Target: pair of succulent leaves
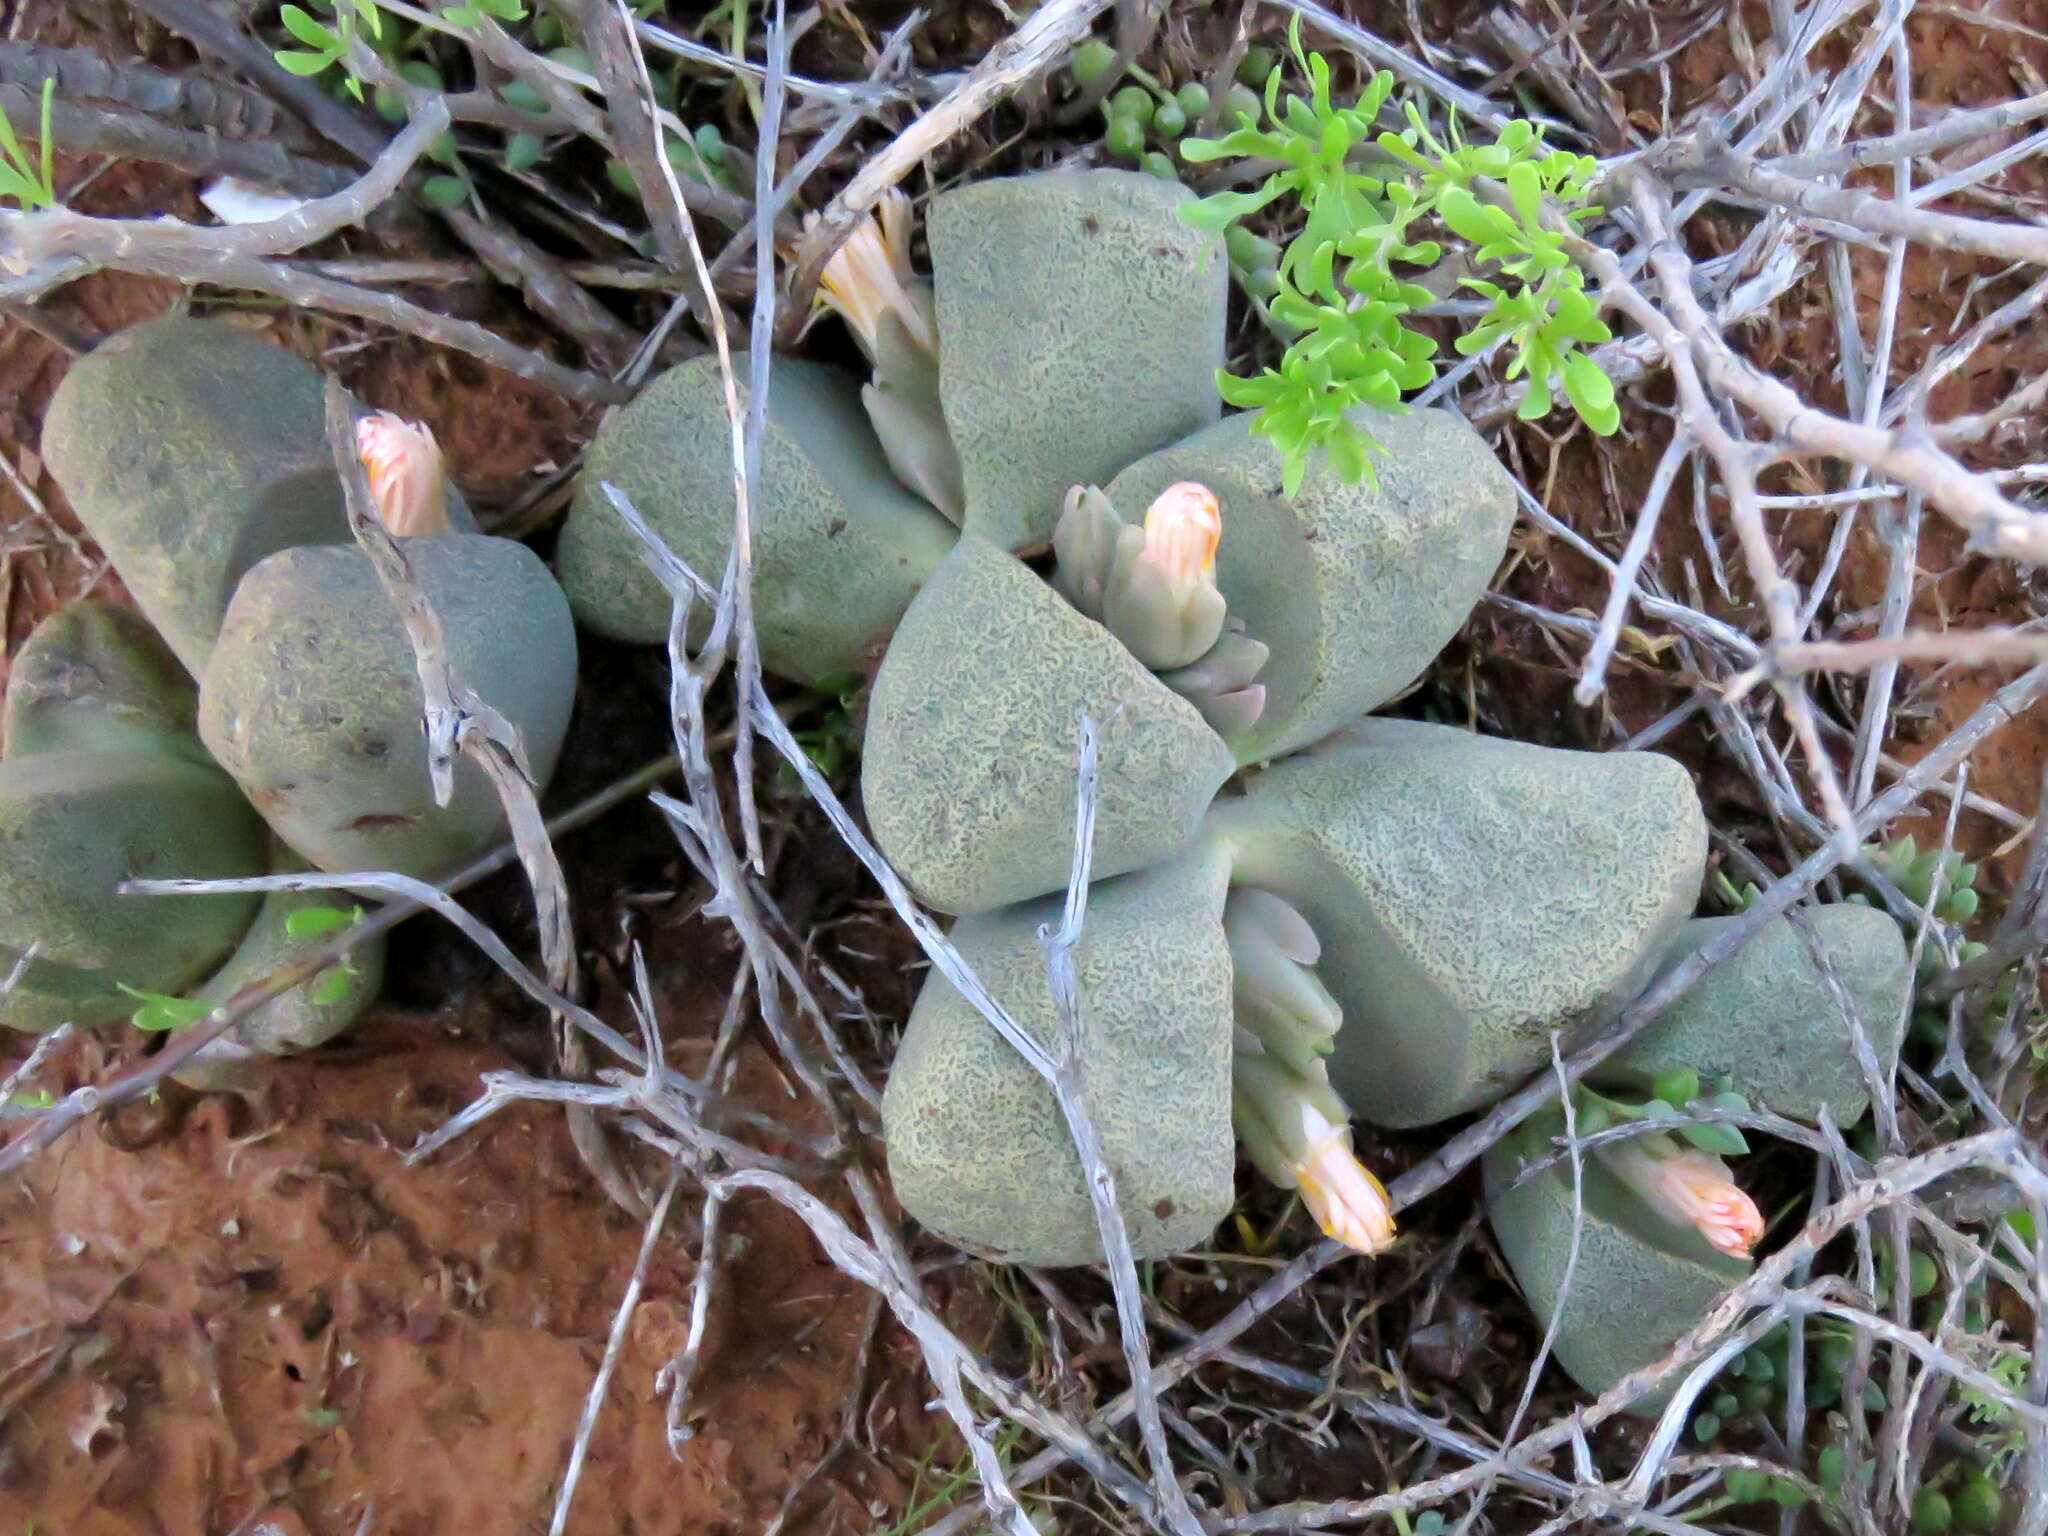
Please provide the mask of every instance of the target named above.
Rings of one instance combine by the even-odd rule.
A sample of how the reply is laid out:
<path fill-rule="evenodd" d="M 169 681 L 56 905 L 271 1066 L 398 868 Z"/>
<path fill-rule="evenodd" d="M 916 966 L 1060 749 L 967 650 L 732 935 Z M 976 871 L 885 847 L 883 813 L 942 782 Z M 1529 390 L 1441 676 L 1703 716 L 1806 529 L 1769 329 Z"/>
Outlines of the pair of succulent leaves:
<path fill-rule="evenodd" d="M 119 333 L 73 365 L 52 401 L 42 438 L 46 461 L 147 619 L 87 603 L 56 614 L 39 629 L 10 680 L 9 718 L 47 717 L 50 730 L 10 728 L 0 775 L 0 826 L 11 851 L 0 877 L 0 941 L 16 955 L 38 945 L 0 1019 L 16 1029 L 103 1022 L 135 1011 L 136 995 L 174 997 L 205 981 L 194 1002 L 217 1001 L 305 950 L 313 893 L 140 899 L 117 895 L 119 881 L 144 874 L 231 879 L 307 868 L 438 876 L 477 853 L 503 831 L 497 796 L 476 768 L 460 765 L 450 805 L 435 806 L 427 776 L 417 665 L 403 623 L 350 534 L 325 434 L 322 375 L 284 350 L 229 324 L 171 315 Z M 573 617 L 546 567 L 523 545 L 482 536 L 452 489 L 447 529 L 406 543 L 412 572 L 440 617 L 452 666 L 516 724 L 538 777 L 551 772 L 569 716 L 577 672 Z M 277 998 L 183 1075 L 208 1087 L 239 1081 L 246 1056 L 300 1050 L 343 1029 L 377 992 L 382 950 L 360 945 L 342 969 Z"/>

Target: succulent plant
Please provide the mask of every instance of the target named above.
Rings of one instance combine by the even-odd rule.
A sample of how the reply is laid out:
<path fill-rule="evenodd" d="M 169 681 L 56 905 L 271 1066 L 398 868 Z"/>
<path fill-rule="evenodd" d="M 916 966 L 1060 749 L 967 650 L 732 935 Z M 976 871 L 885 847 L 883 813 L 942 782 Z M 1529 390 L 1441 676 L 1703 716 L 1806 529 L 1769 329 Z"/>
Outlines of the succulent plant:
<path fill-rule="evenodd" d="M 457 764 L 453 797 L 445 807 L 434 805 L 421 720 L 423 696 L 411 641 L 366 554 L 354 547 L 309 546 L 279 551 L 242 578 L 201 681 L 200 735 L 282 839 L 313 866 L 330 871 L 387 870 L 422 877 L 445 873 L 503 833 L 502 805 L 482 769 L 466 758 Z M 452 672 L 518 729 L 535 780 L 544 785 L 552 772 L 570 715 L 576 676 L 575 632 L 566 600 L 538 556 L 514 541 L 444 530 L 403 540 L 413 577 L 440 620 Z"/>
<path fill-rule="evenodd" d="M 322 378 L 316 370 L 276 345 L 229 323 L 175 315 L 144 322 L 113 335 L 70 367 L 50 403 L 42 434 L 42 453 L 87 531 L 109 557 L 142 611 L 193 675 L 202 671 L 237 583 L 256 564 L 279 550 L 305 544 L 347 544 L 351 538 L 323 427 Z M 449 517 L 458 528 L 474 529 L 467 510 L 450 488 Z"/>
<path fill-rule="evenodd" d="M 326 435 L 321 375 L 279 348 L 223 323 L 171 316 L 113 336 L 69 371 L 45 423 L 45 452 L 88 530 L 104 547 L 145 614 L 200 681 L 199 735 L 283 840 L 318 868 L 432 875 L 478 850 L 503 828 L 497 799 L 478 769 L 463 763 L 451 805 L 435 807 L 426 772 L 417 663 L 398 614 L 351 535 Z M 576 651 L 567 603 L 540 561 L 520 544 L 482 536 L 446 479 L 430 433 L 374 412 L 357 417 L 357 440 L 386 526 L 404 539 L 415 575 L 440 617 L 456 674 L 521 729 L 528 760 L 542 784 L 552 770 L 573 698 Z"/>
<path fill-rule="evenodd" d="M 864 672 L 914 594 L 954 540 L 954 526 L 895 478 L 862 409 L 857 384 L 835 369 L 797 359 L 777 359 L 772 378 L 757 497 L 750 509 L 756 628 L 765 667 L 809 684 Z M 667 593 L 641 562 L 639 542 L 600 489 L 607 481 L 622 491 L 675 552 L 712 581 L 722 573 L 735 515 L 730 430 L 717 360 L 705 356 L 670 371 L 606 420 L 586 452 L 584 471 L 557 550 L 555 569 L 579 622 L 600 633 L 633 643 L 659 643 L 668 637 L 670 605 Z M 748 365 L 743 353 L 733 363 L 742 380 Z"/>
<path fill-rule="evenodd" d="M 5 704 L 6 757 L 0 764 L 0 973 L 21 972 L 0 1000 L 0 1024 L 37 1032 L 67 1021 L 86 1027 L 118 1017 L 134 1006 L 124 988 L 175 993 L 197 981 L 233 947 L 257 908 L 254 896 L 224 895 L 171 899 L 120 895 L 119 884 L 134 878 L 235 878 L 263 873 L 267 853 L 261 824 L 227 776 L 209 762 L 194 734 L 192 686 L 160 639 L 133 613 L 80 602 L 45 619 L 14 661 Z"/>
<path fill-rule="evenodd" d="M 1362 1118 L 1391 1128 L 1424 1125 L 1488 1103 L 1547 1064 L 1553 1030 L 1571 1047 L 1589 1016 L 1640 987 L 1696 900 L 1705 854 L 1705 825 L 1691 781 L 1676 762 L 1650 754 L 1565 752 L 1409 721 L 1370 719 L 1254 777 L 1243 797 L 1218 804 L 1211 821 L 1234 848 L 1236 877 L 1279 893 L 1303 912 L 1323 942 L 1322 976 L 1345 1016 L 1329 1064 L 1335 1088 Z"/>
<path fill-rule="evenodd" d="M 1095 170 L 985 182 L 938 196 L 929 207 L 930 286 L 911 268 L 907 202 L 890 201 L 827 266 L 821 287 L 871 365 L 863 389 L 821 368 L 778 361 L 750 535 L 764 665 L 809 682 L 879 662 L 867 703 L 861 794 L 877 843 L 923 900 L 961 916 L 954 938 L 1001 999 L 1042 1033 L 1052 1019 L 1035 929 L 1069 876 L 1080 720 L 1098 736 L 1090 955 L 1081 977 L 1089 1096 L 1140 1252 L 1162 1253 L 1197 1239 L 1227 1202 L 1229 1122 L 1269 1180 L 1298 1191 L 1324 1229 L 1369 1252 L 1392 1240 L 1388 1197 L 1352 1152 L 1347 1102 L 1386 1124 L 1423 1124 L 1484 1102 L 1546 1061 L 1549 1038 L 1644 979 L 1697 896 L 1705 829 L 1685 774 L 1664 759 L 1562 753 L 1374 721 L 1319 758 L 1297 756 L 1398 695 L 1458 629 L 1503 555 L 1516 504 L 1512 481 L 1471 427 L 1445 411 L 1356 413 L 1383 451 L 1359 484 L 1312 464 L 1290 494 L 1280 452 L 1219 406 L 1227 252 L 1181 216 L 1186 193 L 1142 174 Z M 1053 1093 L 943 980 L 933 978 L 912 1015 L 884 1107 L 892 1171 L 904 1205 L 938 1231 L 1000 1257 L 1065 1264 L 1099 1256 L 1093 1216 Z M 558 567 L 581 618 L 606 632 L 651 641 L 667 633 L 668 607 L 600 484 L 616 483 L 700 574 L 720 570 L 731 538 L 730 429 L 720 374 L 706 359 L 679 369 L 605 424 L 564 534 Z M 1244 794 L 1215 799 L 1242 769 L 1259 770 Z M 1045 1168 L 1073 1171 L 1049 1193 Z"/>
<path fill-rule="evenodd" d="M 1746 1255 L 1763 1228 L 1754 1206 L 1736 1189 L 1718 1158 L 1653 1132 L 1583 1154 L 1579 1170 L 1580 1200 L 1575 1203 L 1573 1163 L 1562 1157 L 1523 1181 L 1523 1169 L 1548 1154 L 1566 1126 L 1561 1112 L 1552 1108 L 1533 1117 L 1490 1150 L 1484 1160 L 1487 1207 L 1497 1242 L 1543 1327 L 1555 1328 L 1554 1357 L 1583 1389 L 1598 1396 L 1629 1373 L 1659 1361 L 1750 1268 Z M 1649 1395 L 1631 1407 L 1639 1415 L 1656 1411 L 1668 1395 Z M 1565 1291 L 1576 1226 L 1579 1252 Z"/>
<path fill-rule="evenodd" d="M 1868 1085 L 1856 1057 L 1851 1024 L 1804 936 L 1789 917 L 1770 922 L 1741 949 L 1702 976 L 1676 1002 L 1599 1068 L 1599 1081 L 1645 1086 L 1673 1069 L 1690 1069 L 1775 1113 L 1811 1124 L 1826 1114 L 1839 1128 L 1854 1124 L 1869 1106 Z M 1813 906 L 1798 915 L 1849 997 L 1881 1071 L 1889 1073 L 1899 1051 L 1913 978 L 1909 954 L 1896 922 L 1878 909 L 1849 903 Z M 1677 964 L 1740 919 L 1707 917 L 1685 923 L 1664 957 L 1665 967 Z"/>

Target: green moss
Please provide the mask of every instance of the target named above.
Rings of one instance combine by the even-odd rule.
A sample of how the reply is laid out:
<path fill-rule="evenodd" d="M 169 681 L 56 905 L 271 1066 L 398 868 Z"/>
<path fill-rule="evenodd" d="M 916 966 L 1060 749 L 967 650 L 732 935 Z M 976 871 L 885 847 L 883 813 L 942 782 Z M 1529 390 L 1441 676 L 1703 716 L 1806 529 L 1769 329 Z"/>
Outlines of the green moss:
<path fill-rule="evenodd" d="M 1079 963 L 1085 1092 L 1138 1257 L 1164 1257 L 1205 1239 L 1232 1203 L 1234 1154 L 1230 1120 L 1231 972 L 1221 921 L 1227 870 L 1219 849 L 1203 845 L 1179 861 L 1094 887 Z M 1068 1128 L 1049 1087 L 950 985 L 934 972 L 914 1007 L 885 1092 L 883 1113 L 892 1185 L 908 1211 L 937 1234 L 1006 1261 L 1042 1265 L 1087 1264 L 1101 1259 L 1098 1232 Z M 1059 897 L 963 919 L 951 936 L 976 975 L 1028 1033 L 1048 1046 L 1059 1037 L 1037 927 L 1059 919 Z"/>
<path fill-rule="evenodd" d="M 1245 797 L 1218 806 L 1211 819 L 1236 850 L 1236 877 L 1279 893 L 1307 916 L 1325 945 L 1319 972 L 1346 1013 L 1329 1066 L 1334 1087 L 1363 1119 L 1393 1128 L 1425 1125 L 1491 1102 L 1548 1063 L 1553 1030 L 1571 1047 L 1590 1016 L 1640 987 L 1695 900 L 1705 855 L 1705 824 L 1691 781 L 1677 763 L 1651 754 L 1567 752 L 1406 721 L 1368 719 L 1313 751 L 1273 766 L 1253 780 Z"/>
<path fill-rule="evenodd" d="M 466 758 L 458 762 L 450 805 L 435 807 L 429 782 L 417 666 L 402 622 L 360 549 L 307 547 L 282 551 L 242 580 L 201 683 L 200 729 L 203 738 L 279 836 L 314 867 L 330 871 L 395 871 L 425 878 L 446 872 L 504 834 L 501 802 L 481 770 Z M 405 541 L 416 579 L 441 621 L 454 674 L 518 728 L 535 778 L 543 787 L 552 773 L 569 717 L 576 676 L 576 646 L 568 604 L 541 561 L 521 544 L 476 534 Z"/>
<path fill-rule="evenodd" d="M 775 673 L 809 683 L 866 670 L 955 534 L 948 522 L 894 479 L 862 409 L 857 381 L 816 363 L 780 358 L 775 361 L 756 506 L 752 506 L 753 595 L 763 664 Z M 705 356 L 670 371 L 606 421 L 591 444 L 556 556 L 556 570 L 580 622 L 600 633 L 633 643 L 662 643 L 669 631 L 671 600 L 640 559 L 642 545 L 600 489 L 607 480 L 624 492 L 673 552 L 714 585 L 722 577 L 732 536 L 734 509 L 730 430 L 717 360 Z M 733 364 L 743 382 L 748 362 L 740 353 Z M 699 638 L 710 615 L 697 614 Z"/>
<path fill-rule="evenodd" d="M 873 686 L 864 752 L 863 799 L 877 842 L 925 900 L 948 911 L 982 911 L 1065 887 L 1070 862 L 1080 721 L 1085 711 L 1095 722 L 1100 747 L 1094 869 L 1105 878 L 1170 858 L 1187 844 L 1203 809 L 1234 767 L 1228 749 L 1192 707 L 1137 663 L 1106 629 L 1078 613 L 1021 563 L 978 536 L 965 535 L 905 617 Z"/>
<path fill-rule="evenodd" d="M 1219 236 L 1197 232 L 1179 216 L 1186 189 L 1134 171 L 1090 170 L 981 181 L 934 198 L 927 220 L 940 341 L 941 400 L 964 469 L 968 529 L 1014 551 L 1046 546 L 1066 491 L 1075 484 L 1104 484 L 1133 461 L 1217 420 L 1221 409 L 1214 378 L 1222 366 L 1228 265 Z"/>
<path fill-rule="evenodd" d="M 1281 460 L 1267 439 L 1251 435 L 1251 415 L 1234 415 L 1134 464 L 1107 487 L 1110 500 L 1133 519 L 1169 484 L 1191 480 L 1210 487 L 1221 503 L 1224 530 L 1215 575 L 1233 616 L 1273 653 L 1258 680 L 1266 687 L 1266 707 L 1254 726 L 1230 742 L 1240 762 L 1257 762 L 1295 750 L 1383 704 L 1407 686 L 1454 635 L 1482 594 L 1504 552 L 1516 508 L 1512 481 L 1473 428 L 1445 411 L 1424 410 L 1403 416 L 1357 411 L 1356 420 L 1384 444 L 1376 483 L 1345 484 L 1318 462 L 1293 499 L 1281 495 Z"/>
<path fill-rule="evenodd" d="M 1672 1068 L 1689 1067 L 1773 1112 L 1812 1123 L 1825 1113 L 1840 1127 L 1855 1123 L 1868 1107 L 1868 1084 L 1855 1058 L 1851 1028 L 1811 950 L 1789 918 L 1767 924 L 1743 948 L 1698 979 L 1675 1003 L 1600 1069 L 1601 1080 L 1643 1085 Z M 1896 923 L 1882 911 L 1849 903 L 1809 907 L 1800 914 L 1847 991 L 1882 1069 L 1888 1072 L 1898 1055 L 1912 980 L 1908 951 Z M 1684 925 L 1664 958 L 1666 967 L 1678 964 L 1740 918 L 1697 919 Z"/>

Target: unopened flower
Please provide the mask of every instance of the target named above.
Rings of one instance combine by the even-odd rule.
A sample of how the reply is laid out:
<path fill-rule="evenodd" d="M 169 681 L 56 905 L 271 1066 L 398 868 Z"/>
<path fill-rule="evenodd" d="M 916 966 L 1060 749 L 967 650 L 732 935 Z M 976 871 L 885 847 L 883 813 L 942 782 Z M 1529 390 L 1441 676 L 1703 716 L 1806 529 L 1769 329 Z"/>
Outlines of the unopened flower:
<path fill-rule="evenodd" d="M 1396 1231 L 1384 1186 L 1355 1158 L 1343 1107 L 1330 1087 L 1320 1062 L 1306 1072 L 1261 1049 L 1256 1036 L 1241 1028 L 1233 1061 L 1233 1121 L 1249 1157 L 1269 1181 L 1282 1188 L 1297 1188 L 1324 1233 L 1363 1254 L 1376 1254 L 1392 1242 Z"/>
<path fill-rule="evenodd" d="M 1388 1195 L 1380 1182 L 1353 1154 L 1348 1126 L 1330 1126 L 1311 1105 L 1303 1105 L 1305 1130 L 1313 1140 L 1313 1149 L 1293 1170 L 1305 1202 L 1324 1234 L 1361 1253 L 1374 1254 L 1392 1244 L 1396 1233 Z"/>
<path fill-rule="evenodd" d="M 1199 585 L 1214 585 L 1215 554 L 1223 532 L 1219 499 L 1206 487 L 1192 481 L 1170 485 L 1153 502 L 1144 516 L 1144 549 L 1141 560 L 1161 573 L 1176 592 L 1190 592 Z"/>
<path fill-rule="evenodd" d="M 867 215 L 827 262 L 820 277 L 821 297 L 846 320 L 870 358 L 880 356 L 879 337 L 884 318 L 892 313 L 900 319 L 912 341 L 929 354 L 937 354 L 936 336 L 932 316 L 910 261 L 911 204 L 907 195 L 893 188 L 881 199 L 878 212 Z"/>
<path fill-rule="evenodd" d="M 441 452 L 430 429 L 421 424 L 410 423 L 390 413 L 378 412 L 356 422 L 356 447 L 367 474 L 376 511 L 387 529 L 397 537 L 422 537 L 447 528 Z"/>
<path fill-rule="evenodd" d="M 1157 672 L 1189 667 L 1210 651 L 1224 631 L 1228 607 L 1214 580 L 1216 551 L 1223 532 L 1219 500 L 1206 486 L 1184 481 L 1163 490 L 1147 509 L 1142 526 L 1121 533 L 1112 573 L 1104 589 L 1102 620 L 1142 664 Z"/>
<path fill-rule="evenodd" d="M 1716 1250 L 1746 1259 L 1764 1232 L 1764 1219 L 1752 1199 L 1736 1185 L 1728 1167 L 1717 1155 L 1683 1145 L 1667 1135 L 1652 1133 L 1598 1146 L 1595 1152 L 1608 1169 L 1655 1211 L 1673 1224 L 1694 1227 Z"/>

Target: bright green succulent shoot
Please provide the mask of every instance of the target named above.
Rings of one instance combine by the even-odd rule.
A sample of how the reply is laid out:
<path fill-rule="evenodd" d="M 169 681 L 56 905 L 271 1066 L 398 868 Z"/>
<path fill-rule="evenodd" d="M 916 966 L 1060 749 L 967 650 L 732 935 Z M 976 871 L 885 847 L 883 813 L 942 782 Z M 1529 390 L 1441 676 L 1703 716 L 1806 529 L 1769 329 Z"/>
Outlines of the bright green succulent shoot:
<path fill-rule="evenodd" d="M 240 878 L 265 872 L 265 844 L 260 821 L 191 735 L 194 707 L 190 681 L 148 625 L 127 610 L 79 602 L 45 619 L 13 662 L 6 707 L 7 756 L 0 763 L 0 974 L 21 973 L 0 1001 L 0 1025 L 39 1032 L 67 1021 L 87 1027 L 121 1017 L 131 1006 L 123 985 L 174 994 L 200 979 L 237 942 L 257 908 L 247 895 L 208 895 L 168 905 L 118 892 L 122 882 L 136 877 Z"/>
<path fill-rule="evenodd" d="M 223 1035 L 210 1042 L 174 1074 L 184 1085 L 205 1090 L 248 1090 L 263 1081 L 268 1060 L 313 1049 L 346 1031 L 381 990 L 386 946 L 381 936 L 351 948 L 346 957 L 306 981 L 257 1007 Z M 267 894 L 254 922 L 236 952 L 190 999 L 204 1013 L 230 1000 L 240 988 L 262 980 L 318 949 L 361 919 L 364 910 L 334 908 L 327 893 L 278 891 Z M 287 856 L 277 859 L 278 871 L 292 870 L 295 862 Z"/>
<path fill-rule="evenodd" d="M 1748 1249 L 1762 1233 L 1762 1219 L 1718 1158 L 1659 1133 L 1640 1134 L 1588 1151 L 1578 1162 L 1580 1198 L 1575 1207 L 1573 1162 L 1561 1157 L 1524 1180 L 1524 1167 L 1554 1154 L 1553 1141 L 1565 1133 L 1564 1115 L 1554 1107 L 1533 1117 L 1487 1153 L 1484 1162 L 1487 1207 L 1497 1241 L 1538 1319 L 1554 1334 L 1554 1357 L 1585 1391 L 1598 1396 L 1629 1373 L 1662 1359 L 1728 1289 L 1749 1275 Z M 1631 1407 L 1638 1414 L 1653 1412 L 1665 1399 L 1653 1396 Z M 1575 1224 L 1578 1229 L 1578 1260 L 1571 1260 Z"/>
<path fill-rule="evenodd" d="M 1856 1057 L 1852 1027 L 1799 925 L 1803 924 L 1852 1003 L 1881 1073 L 1888 1075 L 1897 1059 L 1912 982 L 1909 954 L 1897 924 L 1885 913 L 1863 905 L 1823 904 L 1768 923 L 1738 951 L 1700 977 L 1684 994 L 1598 1069 L 1600 1083 L 1645 1087 L 1674 1071 L 1693 1070 L 1778 1115 L 1811 1124 L 1825 1115 L 1841 1128 L 1855 1123 L 1868 1107 L 1868 1083 Z M 1741 919 L 1725 917 L 1688 921 L 1667 947 L 1660 964 L 1669 969 Z"/>
<path fill-rule="evenodd" d="M 1217 803 L 1208 824 L 1232 846 L 1237 879 L 1280 895 L 1304 914 L 1324 943 L 1318 972 L 1346 1017 L 1328 1064 L 1338 1092 L 1367 1122 L 1397 1128 L 1425 1125 L 1485 1105 L 1547 1064 L 1555 1031 L 1568 1050 L 1604 1009 L 1641 988 L 1695 901 L 1705 857 L 1706 827 L 1691 780 L 1677 763 L 1651 754 L 1567 752 L 1409 721 L 1371 718 L 1252 777 L 1244 795 Z"/>
<path fill-rule="evenodd" d="M 263 560 L 239 581 L 201 680 L 199 734 L 284 842 L 315 868 L 331 871 L 393 871 L 423 878 L 447 872 L 503 834 L 503 806 L 483 770 L 466 757 L 457 764 L 451 802 L 436 806 L 429 776 L 418 663 L 404 623 L 365 552 L 353 545 L 287 548 Z M 574 696 L 577 650 L 569 605 L 538 556 L 515 541 L 459 532 L 447 521 L 438 453 L 430 434 L 390 417 L 358 422 L 358 443 L 381 521 L 401 539 L 413 576 L 441 624 L 451 671 L 516 728 L 536 784 L 545 786 L 557 760 Z"/>
<path fill-rule="evenodd" d="M 226 322 L 171 315 L 124 329 L 72 364 L 54 395 L 42 429 L 42 454 L 86 529 L 110 559 L 141 610 L 195 677 L 204 669 L 227 608 L 241 578 L 272 553 L 299 545 L 352 543 L 342 497 L 326 441 L 320 372 L 278 346 Z M 472 532 L 475 525 L 459 495 L 443 481 L 442 494 L 451 525 Z"/>
<path fill-rule="evenodd" d="M 1327 60 L 1302 49 L 1298 18 L 1290 37 L 1295 64 L 1309 81 L 1309 95 L 1281 98 L 1282 70 L 1276 65 L 1264 82 L 1265 122 L 1240 124 L 1218 140 L 1184 140 L 1180 152 L 1193 163 L 1241 159 L 1279 163 L 1256 191 L 1223 191 L 1184 205 L 1185 216 L 1197 228 L 1220 231 L 1284 198 L 1299 208 L 1302 224 L 1277 262 L 1268 312 L 1290 346 L 1279 364 L 1250 379 L 1219 373 L 1217 386 L 1228 404 L 1258 411 L 1257 429 L 1281 450 L 1288 489 L 1298 484 L 1316 450 L 1326 452 L 1338 477 L 1352 482 L 1370 475 L 1383 447 L 1349 414 L 1360 405 L 1398 412 L 1404 396 L 1434 381 L 1436 342 L 1406 322 L 1437 296 L 1413 278 L 1445 260 L 1445 246 L 1426 232 L 1438 222 L 1466 244 L 1465 260 L 1486 276 L 1464 276 L 1459 283 L 1490 301 L 1489 313 L 1455 344 L 1466 355 L 1506 342 L 1511 350 L 1505 378 L 1530 380 L 1519 414 L 1529 420 L 1549 412 L 1558 390 L 1596 433 L 1612 433 L 1620 421 L 1612 384 L 1580 347 L 1612 339 L 1558 228 L 1592 218 L 1599 210 L 1583 206 L 1598 162 L 1544 145 L 1540 129 L 1526 121 L 1510 122 L 1493 145 L 1466 144 L 1453 122 L 1449 144 L 1439 139 L 1411 103 L 1398 133 L 1377 126 L 1395 85 L 1391 72 L 1378 72 L 1353 106 L 1335 103 Z"/>

